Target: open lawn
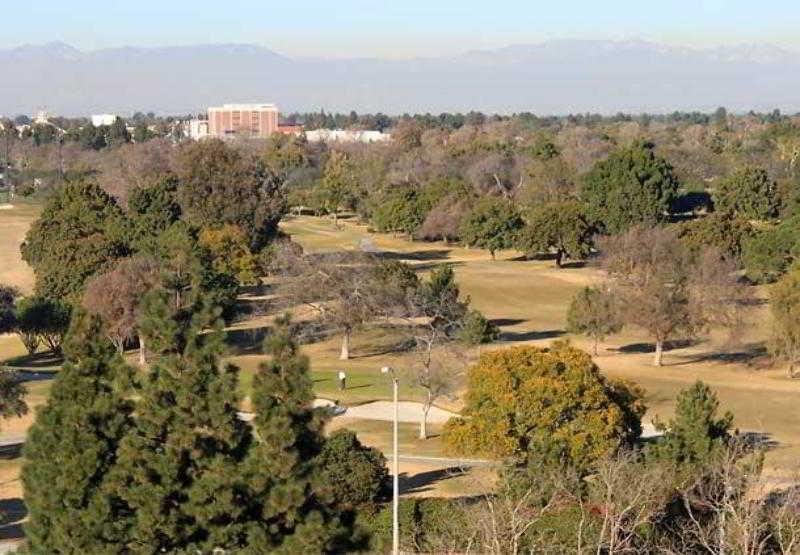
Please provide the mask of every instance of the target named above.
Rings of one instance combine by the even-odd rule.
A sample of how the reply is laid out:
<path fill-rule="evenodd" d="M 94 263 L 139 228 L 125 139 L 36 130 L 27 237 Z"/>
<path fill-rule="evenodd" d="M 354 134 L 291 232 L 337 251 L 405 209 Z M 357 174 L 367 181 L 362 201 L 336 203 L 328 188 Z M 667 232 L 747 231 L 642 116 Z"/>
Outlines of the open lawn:
<path fill-rule="evenodd" d="M 32 270 L 21 260 L 19 248 L 30 225 L 40 211 L 40 205 L 25 202 L 15 203 L 12 208 L 0 210 L 0 284 L 14 285 L 24 292 L 32 291 L 34 283 L 34 276 Z"/>

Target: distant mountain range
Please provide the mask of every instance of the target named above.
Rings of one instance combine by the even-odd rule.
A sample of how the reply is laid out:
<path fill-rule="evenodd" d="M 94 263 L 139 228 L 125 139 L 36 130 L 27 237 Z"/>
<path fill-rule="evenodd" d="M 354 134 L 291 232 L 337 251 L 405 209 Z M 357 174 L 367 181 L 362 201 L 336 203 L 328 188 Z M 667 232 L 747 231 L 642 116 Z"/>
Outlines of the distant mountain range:
<path fill-rule="evenodd" d="M 540 114 L 643 112 L 659 113 L 680 110 L 711 110 L 721 105 L 735 111 L 780 109 L 786 112 L 800 111 L 800 54 L 770 45 L 751 45 L 700 49 L 637 41 L 583 40 L 555 40 L 466 53 L 457 56 L 388 60 L 369 58 L 335 59 L 289 58 L 259 45 L 229 44 L 144 48 L 130 47 L 82 51 L 63 43 L 24 46 L 0 52 L 0 114 L 32 113 L 41 109 L 70 116 L 106 112 L 127 114 L 138 110 L 173 114 L 195 112 L 223 102 L 276 102 L 283 112 L 318 110 L 399 113 L 477 110 L 504 113 L 528 111 Z"/>

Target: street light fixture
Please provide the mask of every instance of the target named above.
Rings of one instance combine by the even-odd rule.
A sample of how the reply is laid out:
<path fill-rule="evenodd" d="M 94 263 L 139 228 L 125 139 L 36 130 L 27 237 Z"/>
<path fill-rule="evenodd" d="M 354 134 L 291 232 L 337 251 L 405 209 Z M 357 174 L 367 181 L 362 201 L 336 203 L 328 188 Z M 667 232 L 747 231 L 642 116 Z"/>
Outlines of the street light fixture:
<path fill-rule="evenodd" d="M 393 555 L 399 555 L 399 476 L 398 431 L 398 393 L 399 385 L 397 376 L 393 368 L 387 366 L 381 368 L 381 373 L 390 375 L 393 383 L 393 406 L 394 410 L 393 421 Z"/>

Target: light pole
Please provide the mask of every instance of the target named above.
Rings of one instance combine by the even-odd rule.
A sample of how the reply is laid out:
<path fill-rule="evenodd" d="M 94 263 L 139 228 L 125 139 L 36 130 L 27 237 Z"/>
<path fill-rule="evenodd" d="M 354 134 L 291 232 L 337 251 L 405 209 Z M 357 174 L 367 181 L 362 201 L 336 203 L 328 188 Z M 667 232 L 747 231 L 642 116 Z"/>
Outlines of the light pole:
<path fill-rule="evenodd" d="M 393 421 L 393 555 L 399 555 L 399 465 L 398 442 L 398 393 L 399 385 L 397 376 L 394 370 L 390 367 L 382 367 L 381 373 L 390 375 L 393 383 L 393 406 L 394 410 Z"/>

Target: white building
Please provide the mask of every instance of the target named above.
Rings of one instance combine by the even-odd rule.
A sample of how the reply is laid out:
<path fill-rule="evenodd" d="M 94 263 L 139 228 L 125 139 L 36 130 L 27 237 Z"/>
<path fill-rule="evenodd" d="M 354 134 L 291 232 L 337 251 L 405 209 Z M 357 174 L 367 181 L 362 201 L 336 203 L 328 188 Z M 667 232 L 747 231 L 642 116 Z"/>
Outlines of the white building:
<path fill-rule="evenodd" d="M 209 137 L 209 124 L 208 120 L 195 119 L 189 121 L 184 130 L 185 134 L 190 138 L 196 141 Z"/>
<path fill-rule="evenodd" d="M 315 130 L 304 131 L 307 141 L 312 142 L 344 142 L 351 143 L 355 142 L 364 143 L 385 142 L 391 140 L 391 134 L 373 130 L 346 130 L 338 129 L 334 130 L 326 129 L 317 129 Z"/>
<path fill-rule="evenodd" d="M 95 127 L 105 126 L 109 126 L 113 125 L 118 118 L 118 116 L 111 114 L 98 114 L 96 115 L 92 115 L 91 118 L 92 125 Z"/>
<path fill-rule="evenodd" d="M 49 114 L 45 111 L 38 111 L 33 118 L 33 124 L 45 125 L 49 124 Z"/>

